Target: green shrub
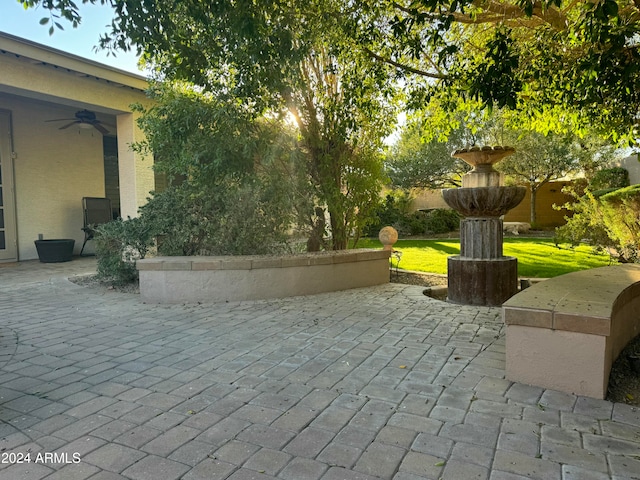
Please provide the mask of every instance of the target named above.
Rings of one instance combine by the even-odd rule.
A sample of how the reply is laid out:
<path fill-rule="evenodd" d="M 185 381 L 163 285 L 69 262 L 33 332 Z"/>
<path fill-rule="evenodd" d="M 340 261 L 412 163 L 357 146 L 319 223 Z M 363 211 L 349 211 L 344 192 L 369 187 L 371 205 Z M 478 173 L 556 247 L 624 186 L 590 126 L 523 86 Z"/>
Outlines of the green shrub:
<path fill-rule="evenodd" d="M 95 238 L 97 263 L 97 275 L 100 280 L 116 285 L 123 285 L 137 280 L 138 276 L 136 265 L 136 260 L 145 257 L 153 243 L 152 231 L 143 219 L 138 218 L 124 220 L 120 219 L 97 226 Z"/>
<path fill-rule="evenodd" d="M 158 240 L 158 254 L 170 256 L 213 255 L 241 255 L 278 253 L 286 250 L 290 239 L 289 230 L 295 221 L 291 198 L 287 194 L 289 183 L 246 178 L 241 182 L 225 176 L 220 184 L 213 184 L 206 188 L 199 184 L 193 185 L 188 182 L 172 186 L 163 192 L 154 194 L 140 210 L 140 215 Z"/>
<path fill-rule="evenodd" d="M 612 187 L 614 188 L 609 188 L 597 190 L 594 190 L 592 193 L 595 198 L 597 198 L 602 197 L 602 196 L 615 191 L 619 189 L 619 187 Z"/>
<path fill-rule="evenodd" d="M 403 229 L 408 232 L 409 235 L 423 235 L 426 233 L 427 225 L 427 214 L 421 210 L 405 215 L 405 216 L 401 224 Z"/>
<path fill-rule="evenodd" d="M 617 253 L 619 260 L 623 262 L 640 262 L 640 184 L 628 187 L 612 191 L 606 190 L 602 191 L 597 195 L 588 191 L 582 196 L 576 196 L 576 202 L 564 206 L 574 211 L 574 215 L 567 219 L 567 224 L 556 229 L 556 243 L 567 242 L 577 246 L 581 241 L 586 241 L 596 248 L 601 250 L 606 248 Z"/>
<path fill-rule="evenodd" d="M 386 226 L 391 226 L 397 230 L 400 235 L 411 235 L 411 229 L 407 221 L 408 212 L 411 200 L 410 196 L 405 192 L 401 190 L 396 190 L 386 195 L 384 200 L 375 211 L 373 215 L 374 219 L 370 224 L 365 227 L 364 234 L 369 237 L 377 237 L 380 229 Z"/>
<path fill-rule="evenodd" d="M 557 227 L 555 231 L 555 244 L 568 243 L 574 246 L 577 246 L 585 242 L 592 246 L 596 251 L 601 251 L 607 248 L 615 248 L 616 244 L 610 237 L 602 221 L 600 207 L 598 197 L 587 191 L 584 195 L 577 197 L 575 202 L 564 206 L 566 209 L 574 212 L 571 217 L 566 217 L 567 223 L 561 227 Z"/>
<path fill-rule="evenodd" d="M 595 191 L 606 189 L 615 189 L 627 187 L 630 183 L 628 171 L 621 167 L 614 167 L 612 168 L 607 168 L 599 170 L 593 175 L 589 186 L 590 190 Z"/>
<path fill-rule="evenodd" d="M 442 208 L 429 211 L 426 216 L 425 234 L 426 233 L 440 234 L 455 231 L 459 228 L 461 216 L 455 210 Z"/>
<path fill-rule="evenodd" d="M 379 230 L 386 226 L 392 226 L 397 230 L 400 236 L 434 234 L 456 231 L 459 227 L 460 215 L 452 209 L 436 209 L 429 211 L 420 211 L 410 212 L 411 198 L 405 191 L 397 190 L 387 195 L 384 201 L 375 213 L 376 219 L 365 231 L 365 235 L 369 237 L 377 237 Z"/>
<path fill-rule="evenodd" d="M 619 256 L 626 261 L 635 262 L 640 262 L 640 185 L 635 185 L 629 187 L 620 189 L 600 197 L 600 201 L 602 209 L 602 218 L 606 229 L 610 237 L 617 243 Z"/>

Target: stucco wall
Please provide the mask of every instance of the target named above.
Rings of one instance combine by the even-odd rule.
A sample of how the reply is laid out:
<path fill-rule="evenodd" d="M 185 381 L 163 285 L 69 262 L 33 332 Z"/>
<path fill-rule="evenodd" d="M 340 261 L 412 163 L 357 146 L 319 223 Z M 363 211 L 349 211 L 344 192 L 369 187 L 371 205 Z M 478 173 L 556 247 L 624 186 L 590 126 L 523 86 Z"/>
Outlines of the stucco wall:
<path fill-rule="evenodd" d="M 128 81 L 129 77 L 117 76 L 112 81 L 96 80 L 103 77 L 104 71 L 91 65 L 79 64 L 80 67 L 86 66 L 87 74 L 66 68 L 61 68 L 53 66 L 61 59 L 58 55 L 46 59 L 47 64 L 32 61 L 26 56 L 19 56 L 8 54 L 0 55 L 0 82 L 5 92 L 37 98 L 55 103 L 71 105 L 75 102 L 81 102 L 88 105 L 110 109 L 113 113 L 130 111 L 130 105 L 135 102 L 147 103 L 145 96 L 141 91 L 116 83 L 116 81 Z M 145 82 L 139 81 L 139 88 L 145 88 Z"/>
<path fill-rule="evenodd" d="M 77 111 L 85 109 L 95 112 L 100 120 L 108 120 L 110 134 L 118 136 L 121 214 L 134 216 L 154 186 L 152 160 L 130 150 L 130 143 L 144 139 L 130 110 L 133 103 L 150 104 L 144 93 L 148 82 L 143 78 L 0 32 L 0 109 L 11 112 L 13 148 L 17 156 L 15 160 L 15 184 L 18 260 L 38 258 L 33 242 L 41 233 L 46 238 L 75 238 L 76 244 L 75 253 L 79 252 L 84 238 L 81 200 L 83 196 L 105 196 L 102 134 L 92 129 L 81 129 L 75 125 L 61 131 L 62 122 L 47 123 L 46 119 L 73 118 Z"/>
<path fill-rule="evenodd" d="M 570 212 L 566 210 L 554 210 L 553 205 L 563 205 L 568 202 L 573 203 L 574 199 L 566 194 L 562 193 L 562 188 L 571 182 L 563 182 L 559 181 L 545 184 L 538 190 L 536 198 L 536 206 L 537 226 L 546 228 L 560 226 L 566 224 L 565 216 L 570 215 Z M 504 221 L 509 222 L 530 222 L 530 192 L 528 188 L 525 197 L 521 203 L 505 215 Z"/>
<path fill-rule="evenodd" d="M 411 192 L 414 197 L 411 203 L 411 208 L 414 210 L 428 210 L 436 208 L 449 208 L 443 198 L 440 190 L 425 190 L 415 189 Z"/>
<path fill-rule="evenodd" d="M 631 185 L 640 184 L 640 162 L 637 154 L 625 158 L 616 164 L 616 165 L 624 168 L 628 170 L 630 183 Z"/>
<path fill-rule="evenodd" d="M 256 300 L 315 294 L 378 285 L 389 282 L 389 250 L 354 249 L 338 251 L 316 252 L 295 255 L 159 257 L 138 260 L 137 267 L 140 274 L 140 294 L 143 301 L 152 303 L 216 302 Z"/>
<path fill-rule="evenodd" d="M 84 238 L 81 200 L 83 196 L 104 196 L 104 175 L 102 137 L 98 132 L 71 127 L 64 130 L 58 130 L 65 122 L 45 122 L 50 119 L 74 117 L 75 109 L 57 108 L 45 103 L 16 98 L 10 95 L 0 94 L 0 106 L 12 111 L 13 133 L 13 143 L 15 154 L 15 190 L 19 256 L 21 260 L 37 258 L 34 242 L 40 233 L 46 238 L 75 238 L 77 254 Z"/>
<path fill-rule="evenodd" d="M 145 204 L 150 193 L 154 188 L 153 158 L 149 155 L 143 156 L 131 150 L 130 145 L 143 140 L 144 136 L 137 124 L 138 112 L 134 113 L 124 113 L 117 116 L 118 147 L 121 213 L 123 218 L 137 216 L 139 207 Z"/>

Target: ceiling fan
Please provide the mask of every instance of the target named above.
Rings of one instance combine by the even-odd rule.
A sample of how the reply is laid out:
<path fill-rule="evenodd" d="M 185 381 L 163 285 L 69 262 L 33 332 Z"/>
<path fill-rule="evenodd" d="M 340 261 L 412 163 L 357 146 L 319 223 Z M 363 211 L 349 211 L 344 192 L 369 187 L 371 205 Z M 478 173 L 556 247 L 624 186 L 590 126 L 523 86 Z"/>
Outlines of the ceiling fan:
<path fill-rule="evenodd" d="M 46 122 L 65 121 L 71 121 L 58 129 L 65 129 L 77 124 L 81 128 L 94 128 L 104 135 L 109 134 L 109 131 L 102 125 L 100 120 L 98 120 L 95 113 L 85 109 L 75 113 L 75 118 L 67 118 L 47 120 Z"/>

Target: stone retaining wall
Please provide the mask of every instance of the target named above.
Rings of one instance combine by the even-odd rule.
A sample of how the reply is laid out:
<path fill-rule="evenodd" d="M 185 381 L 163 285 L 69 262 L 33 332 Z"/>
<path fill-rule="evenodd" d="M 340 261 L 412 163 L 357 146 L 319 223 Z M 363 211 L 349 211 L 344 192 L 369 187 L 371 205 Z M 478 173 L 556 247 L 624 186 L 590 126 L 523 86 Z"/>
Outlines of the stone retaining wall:
<path fill-rule="evenodd" d="M 137 262 L 140 278 L 140 293 L 143 301 L 153 303 L 215 302 L 255 300 L 314 294 L 376 285 L 389 282 L 389 251 L 365 249 L 348 250 L 277 256 L 225 256 L 159 257 L 144 259 Z"/>

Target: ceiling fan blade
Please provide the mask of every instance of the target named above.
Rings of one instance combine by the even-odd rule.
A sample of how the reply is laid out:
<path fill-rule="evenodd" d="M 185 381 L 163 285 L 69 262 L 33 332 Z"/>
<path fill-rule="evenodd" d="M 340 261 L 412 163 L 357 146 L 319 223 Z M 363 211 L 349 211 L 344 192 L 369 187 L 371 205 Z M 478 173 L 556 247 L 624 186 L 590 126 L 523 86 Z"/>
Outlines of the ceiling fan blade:
<path fill-rule="evenodd" d="M 59 119 L 45 120 L 45 122 L 63 121 L 78 120 L 75 118 L 63 118 Z"/>
<path fill-rule="evenodd" d="M 73 125 L 79 123 L 78 121 L 74 121 L 70 123 L 59 128 L 60 129 L 64 129 L 68 128 Z"/>
<path fill-rule="evenodd" d="M 93 127 L 97 130 L 104 135 L 110 134 L 109 133 L 109 131 L 101 125 L 98 123 L 93 123 Z"/>

